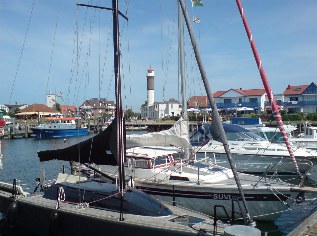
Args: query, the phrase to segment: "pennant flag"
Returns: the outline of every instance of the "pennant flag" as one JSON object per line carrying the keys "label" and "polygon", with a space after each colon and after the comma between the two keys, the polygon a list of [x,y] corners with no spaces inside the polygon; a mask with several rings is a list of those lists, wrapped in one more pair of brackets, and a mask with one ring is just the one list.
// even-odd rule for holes
{"label": "pennant flag", "polygon": [[197,6],[203,6],[203,0],[192,0],[192,7]]}

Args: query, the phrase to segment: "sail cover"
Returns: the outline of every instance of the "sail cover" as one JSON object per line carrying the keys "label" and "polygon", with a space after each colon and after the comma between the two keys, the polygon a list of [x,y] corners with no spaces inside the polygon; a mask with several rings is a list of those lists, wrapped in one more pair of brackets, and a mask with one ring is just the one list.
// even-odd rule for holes
{"label": "sail cover", "polygon": [[186,149],[191,148],[191,143],[190,145],[189,138],[188,121],[181,117],[170,129],[158,132],[154,132],[140,135],[128,135],[127,140],[127,147],[144,146],[174,146]]}
{"label": "sail cover", "polygon": [[[116,150],[117,145],[116,142],[117,138],[116,119],[114,119],[110,125],[102,132],[91,138],[77,144],[68,147],[63,149],[52,150],[42,151],[38,152],[38,156],[41,162],[45,161],[54,160],[74,161],[82,163],[91,163],[107,165],[117,165]],[[125,138],[125,128],[123,137]]]}

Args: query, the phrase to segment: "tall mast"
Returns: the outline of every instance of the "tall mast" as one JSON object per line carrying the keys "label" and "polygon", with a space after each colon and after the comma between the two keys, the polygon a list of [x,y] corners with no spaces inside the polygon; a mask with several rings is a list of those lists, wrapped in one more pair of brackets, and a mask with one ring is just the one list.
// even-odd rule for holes
{"label": "tall mast", "polygon": [[277,125],[279,129],[287,148],[291,158],[295,166],[297,173],[301,176],[294,153],[292,147],[291,143],[290,143],[283,124],[282,118],[275,100],[271,89],[267,79],[265,71],[261,61],[260,56],[257,50],[249,25],[240,0],[236,0],[237,5],[245,28],[250,44],[260,75],[267,95],[272,108],[273,114],[277,122]]}
{"label": "tall mast", "polygon": [[125,128],[123,118],[122,106],[121,93],[121,87],[120,64],[120,58],[121,54],[119,44],[119,15],[123,17],[123,18],[127,20],[129,19],[118,10],[118,0],[112,0],[112,8],[103,7],[83,4],[78,4],[76,5],[100,9],[111,10],[113,14],[113,34],[114,56],[114,61],[115,83],[116,110],[115,112],[116,120],[116,132],[117,136],[116,139],[116,153],[117,163],[119,170],[119,189],[121,201],[120,221],[124,221],[123,214],[123,197],[126,188],[125,183],[124,162],[126,153],[125,152]]}
{"label": "tall mast", "polygon": [[186,82],[185,74],[184,57],[184,31],[183,16],[181,8],[179,4],[178,5],[178,56],[179,70],[180,86],[181,84],[180,89],[182,104],[182,115],[184,119],[187,119],[187,106],[185,97],[186,91],[186,86],[185,88]]}
{"label": "tall mast", "polygon": [[[186,99],[186,85],[185,68],[185,64],[184,60],[185,56],[184,49],[184,26],[182,10],[179,4],[177,4],[178,6],[178,75],[180,87],[180,92],[182,104],[182,116],[183,120],[186,124],[185,126],[187,130],[185,132],[187,133],[187,138],[189,138],[188,129],[189,131],[188,122],[187,106]],[[186,159],[190,159],[190,151],[188,151],[192,148],[189,146],[184,150],[185,157]],[[182,133],[185,131],[180,131]],[[181,128],[183,127],[181,124]]]}
{"label": "tall mast", "polygon": [[[125,147],[123,139],[124,139],[123,135],[124,131],[123,122],[122,106],[121,93],[121,87],[120,64],[120,54],[121,54],[119,46],[119,30],[118,7],[118,0],[112,0],[113,16],[113,32],[114,54],[114,63],[115,81],[116,111],[115,111],[117,126],[117,160],[119,168],[119,177],[125,176],[124,169],[125,151]],[[119,187],[121,193],[125,190],[125,186],[124,177],[119,179]]]}
{"label": "tall mast", "polygon": [[211,105],[212,111],[213,125],[217,130],[217,139],[222,142],[232,171],[243,203],[245,210],[246,215],[245,216],[247,223],[254,223],[250,215],[242,188],[239,178],[238,174],[235,167],[235,163],[230,152],[229,145],[223,127],[222,123],[217,110],[216,104],[213,98],[212,94],[207,77],[202,61],[196,41],[193,29],[187,12],[183,0],[178,0],[181,7],[189,33],[191,41],[200,72],[209,101]]}

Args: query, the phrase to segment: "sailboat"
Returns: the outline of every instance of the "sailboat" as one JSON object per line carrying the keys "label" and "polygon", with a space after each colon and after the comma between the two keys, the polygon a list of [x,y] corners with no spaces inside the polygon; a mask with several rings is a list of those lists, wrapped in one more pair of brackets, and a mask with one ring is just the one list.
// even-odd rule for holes
{"label": "sailboat", "polygon": [[[21,228],[36,235],[97,235],[101,232],[109,232],[115,235],[198,235],[210,234],[214,225],[208,216],[162,203],[142,192],[132,188],[128,188],[125,183],[123,162],[125,158],[125,128],[123,120],[121,97],[120,60],[119,46],[118,15],[123,15],[118,9],[118,0],[112,0],[112,8],[101,8],[112,10],[113,14],[114,48],[114,59],[116,86],[116,115],[114,120],[104,131],[93,138],[66,149],[68,156],[55,156],[60,153],[58,149],[51,157],[51,151],[42,151],[37,154],[41,162],[56,159],[117,166],[120,173],[117,184],[112,184],[63,173],[59,174],[57,180],[52,184],[45,184],[42,177],[37,188],[42,190],[40,194],[25,192],[14,180],[13,184],[0,183],[0,210],[7,213],[6,218],[9,225]],[[98,8],[100,7],[80,4],[78,5]],[[90,147],[101,146],[98,151]]]}

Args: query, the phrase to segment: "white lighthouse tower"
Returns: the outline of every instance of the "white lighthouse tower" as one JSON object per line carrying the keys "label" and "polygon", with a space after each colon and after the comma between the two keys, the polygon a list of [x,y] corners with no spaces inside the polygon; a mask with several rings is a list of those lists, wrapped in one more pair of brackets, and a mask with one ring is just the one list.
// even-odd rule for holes
{"label": "white lighthouse tower", "polygon": [[[154,80],[155,74],[154,70],[150,66],[147,71],[147,103],[147,110],[149,113],[149,107],[153,105],[154,101]],[[148,116],[149,118],[149,115]]]}

